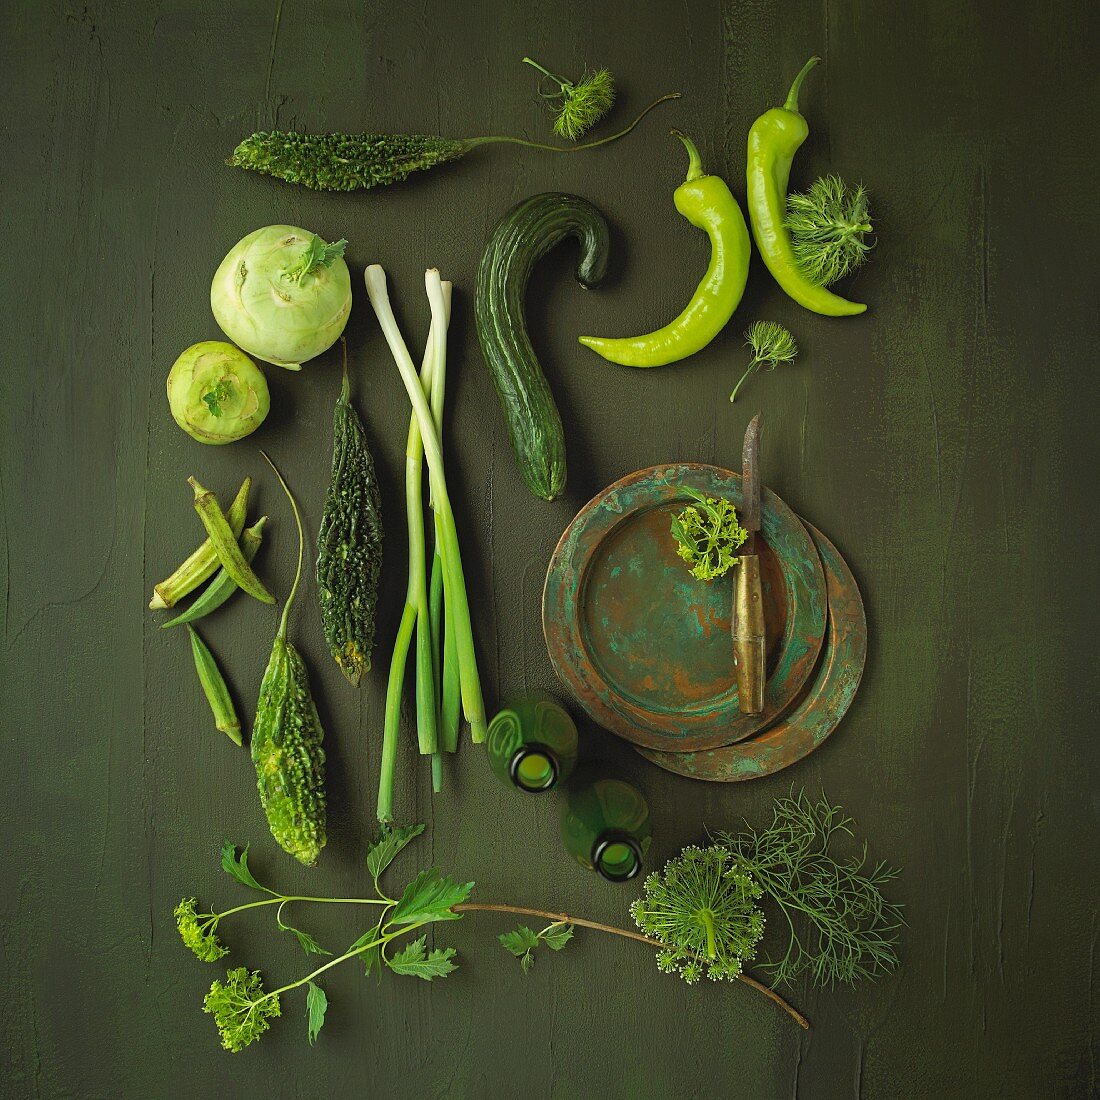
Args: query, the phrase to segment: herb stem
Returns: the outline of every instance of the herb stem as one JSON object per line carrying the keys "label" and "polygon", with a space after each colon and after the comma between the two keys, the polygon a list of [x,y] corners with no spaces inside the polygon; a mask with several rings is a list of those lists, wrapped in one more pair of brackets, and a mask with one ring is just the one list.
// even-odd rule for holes
{"label": "herb stem", "polygon": [[[479,903],[461,903],[453,907],[454,912],[477,911],[498,912],[539,917],[558,924],[569,924],[623,937],[659,948],[666,948],[666,944],[659,940],[634,931],[567,915],[533,908],[499,904]],[[739,974],[738,979],[765,995],[781,1008],[803,1029],[810,1030],[809,1021],[774,990],[746,974]]]}
{"label": "herb stem", "polygon": [[732,391],[729,399],[730,403],[734,403],[741,387],[748,378],[757,368],[761,360],[754,357]]}

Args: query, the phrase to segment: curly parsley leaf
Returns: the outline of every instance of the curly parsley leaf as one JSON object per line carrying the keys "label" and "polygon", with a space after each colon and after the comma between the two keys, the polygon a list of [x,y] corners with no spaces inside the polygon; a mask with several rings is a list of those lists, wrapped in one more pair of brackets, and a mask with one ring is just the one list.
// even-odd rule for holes
{"label": "curly parsley leaf", "polygon": [[221,864],[224,871],[246,887],[264,892],[271,893],[257,881],[248,868],[247,861],[249,847],[247,844],[238,858],[236,846],[226,841],[221,850]]}
{"label": "curly parsley leaf", "polygon": [[405,826],[384,825],[368,850],[366,862],[376,887],[382,874],[402,849],[425,830],[424,823]]}
{"label": "curly parsley leaf", "polygon": [[441,875],[438,869],[432,868],[420,872],[414,880],[407,886],[389,918],[389,923],[398,925],[460,919],[461,914],[453,911],[452,907],[465,901],[474,887],[474,882],[461,884]]}
{"label": "curly parsley leaf", "polygon": [[308,987],[306,1003],[307,1013],[307,1034],[309,1045],[314,1045],[324,1022],[329,1000],[321,987],[310,981]]}
{"label": "curly parsley leaf", "polygon": [[434,949],[429,952],[426,947],[426,935],[422,935],[409,943],[393,957],[386,960],[390,969],[398,974],[415,976],[427,981],[446,976],[458,968],[452,960],[456,954],[455,948]]}

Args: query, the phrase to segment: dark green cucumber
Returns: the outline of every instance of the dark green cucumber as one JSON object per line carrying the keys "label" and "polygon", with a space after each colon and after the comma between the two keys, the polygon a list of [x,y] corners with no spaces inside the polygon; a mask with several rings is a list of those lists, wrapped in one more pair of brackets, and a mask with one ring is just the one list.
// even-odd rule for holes
{"label": "dark green cucumber", "polygon": [[597,285],[605,274],[609,249],[607,221],[595,206],[578,196],[561,193],[543,193],[521,201],[506,214],[491,236],[480,264],[476,285],[475,320],[482,351],[497,390],[522,478],[533,494],[549,502],[562,493],[566,482],[565,440],[560,415],[528,335],[523,298],[534,263],[566,237],[577,237],[581,248],[575,276],[585,289]]}

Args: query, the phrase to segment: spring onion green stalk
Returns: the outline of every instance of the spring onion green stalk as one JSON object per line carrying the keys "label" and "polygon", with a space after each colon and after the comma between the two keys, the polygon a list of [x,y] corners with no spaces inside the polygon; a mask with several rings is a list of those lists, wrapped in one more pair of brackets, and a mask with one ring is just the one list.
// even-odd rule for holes
{"label": "spring onion green stalk", "polygon": [[[439,436],[427,394],[414,366],[390,306],[385,274],[381,267],[373,265],[366,269],[365,278],[368,294],[402,378],[416,417],[428,463],[432,506],[438,521],[439,549],[443,570],[445,619],[453,620],[456,658],[463,711],[475,743],[483,743],[487,728],[457,531],[447,486]],[[436,269],[426,272],[425,281],[432,312],[432,364],[445,361],[447,305],[442,282]],[[384,822],[392,818],[392,771],[380,780],[379,815]]]}
{"label": "spring onion green stalk", "polygon": [[[425,586],[425,560],[422,493],[423,489],[422,465],[423,443],[415,416],[411,418],[406,449],[406,514],[409,536],[409,574],[406,598],[390,665],[385,708],[382,759],[379,784],[378,816],[381,821],[392,820],[393,787],[400,722],[400,707],[408,653],[415,629],[417,633],[417,659],[416,676],[418,741],[422,750],[436,741],[435,679],[429,630],[420,630],[420,623],[427,623],[428,601]],[[431,385],[434,342],[430,331],[422,363],[419,385]],[[427,648],[424,654],[421,650],[421,636]],[[450,283],[446,287],[446,297],[449,304]]]}

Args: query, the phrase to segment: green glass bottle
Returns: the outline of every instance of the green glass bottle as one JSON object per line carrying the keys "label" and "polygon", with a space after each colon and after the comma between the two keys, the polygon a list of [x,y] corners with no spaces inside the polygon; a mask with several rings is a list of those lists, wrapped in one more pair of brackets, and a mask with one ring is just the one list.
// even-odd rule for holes
{"label": "green glass bottle", "polygon": [[488,728],[486,748],[492,770],[503,781],[529,793],[538,793],[552,789],[572,772],[578,756],[578,734],[576,726],[569,714],[554,702],[540,699],[520,699],[505,706],[493,719]]}
{"label": "green glass bottle", "polygon": [[562,836],[565,847],[581,865],[614,882],[626,881],[639,873],[651,842],[652,832],[648,806],[641,792],[629,783],[613,778],[596,778],[569,791],[562,817]]}

